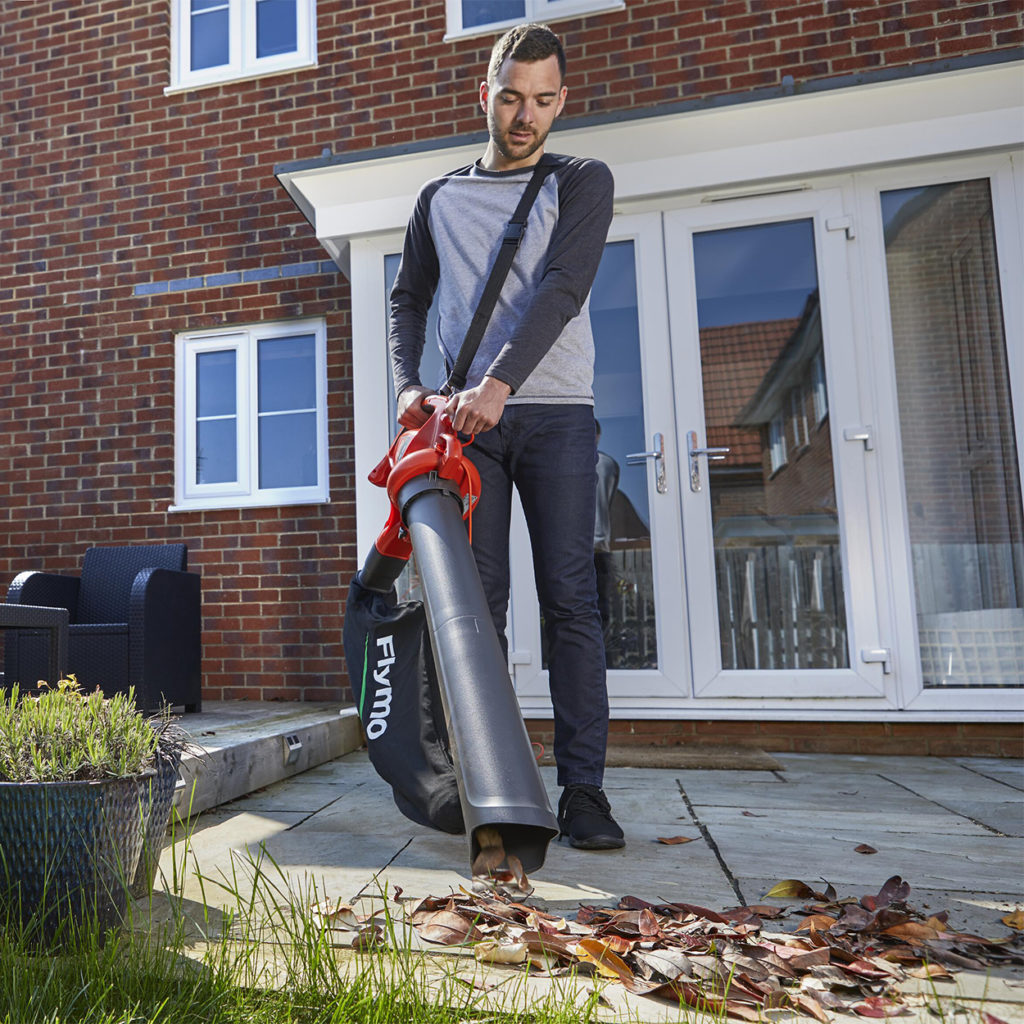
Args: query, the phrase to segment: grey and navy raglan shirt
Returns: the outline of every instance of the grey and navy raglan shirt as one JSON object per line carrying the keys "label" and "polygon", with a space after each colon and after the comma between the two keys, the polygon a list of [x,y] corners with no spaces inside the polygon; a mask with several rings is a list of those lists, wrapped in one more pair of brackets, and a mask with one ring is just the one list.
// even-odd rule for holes
{"label": "grey and navy raglan shirt", "polygon": [[[508,403],[593,404],[594,346],[587,303],[612,218],[613,180],[609,168],[598,160],[549,155],[554,170],[548,173],[530,213],[522,241],[468,375],[467,387],[474,387],[488,374],[507,383],[513,389]],[[507,227],[534,167],[493,173],[473,164],[430,181],[421,189],[407,230],[401,264],[391,293],[389,341],[396,394],[420,382],[419,366],[425,340],[427,314],[436,291],[438,307],[438,342],[449,369],[456,359]]]}

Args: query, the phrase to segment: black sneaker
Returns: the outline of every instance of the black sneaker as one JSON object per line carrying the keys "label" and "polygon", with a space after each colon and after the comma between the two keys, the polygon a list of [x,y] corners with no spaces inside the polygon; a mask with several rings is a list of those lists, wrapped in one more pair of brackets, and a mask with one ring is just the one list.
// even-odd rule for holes
{"label": "black sneaker", "polygon": [[609,803],[603,791],[596,786],[580,784],[566,786],[559,801],[558,820],[562,836],[567,836],[572,846],[587,850],[618,849],[625,846],[624,833],[612,817]]}

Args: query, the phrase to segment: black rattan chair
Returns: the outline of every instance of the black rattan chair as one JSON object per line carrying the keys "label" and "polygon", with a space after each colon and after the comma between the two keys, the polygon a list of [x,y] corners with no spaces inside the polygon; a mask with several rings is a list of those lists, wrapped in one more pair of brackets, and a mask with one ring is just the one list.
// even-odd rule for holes
{"label": "black rattan chair", "polygon": [[[187,572],[187,546],[180,544],[90,548],[86,552],[80,577],[38,572],[20,572],[7,591],[6,602],[68,608],[69,614],[67,668],[88,692],[98,687],[108,695],[134,687],[137,704],[144,711],[153,711],[165,702],[192,712],[201,709],[201,620],[199,575]],[[9,630],[5,635],[4,684],[19,682],[27,690],[48,677],[48,636],[28,630]]]}

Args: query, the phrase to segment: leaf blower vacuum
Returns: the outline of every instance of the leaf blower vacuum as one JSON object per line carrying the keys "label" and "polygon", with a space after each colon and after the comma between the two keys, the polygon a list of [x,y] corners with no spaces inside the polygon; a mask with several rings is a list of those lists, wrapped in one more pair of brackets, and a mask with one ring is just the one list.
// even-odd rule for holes
{"label": "leaf blower vacuum", "polygon": [[[470,833],[470,863],[475,863],[483,847],[494,847],[496,832],[507,855],[516,856],[527,873],[542,867],[548,844],[558,831],[512,685],[471,549],[466,523],[479,496],[479,477],[444,409],[446,398],[432,395],[423,402],[433,413],[421,428],[402,432],[368,478],[386,489],[392,505],[388,519],[351,587],[345,618],[346,659],[367,738],[369,756],[379,774],[392,785],[397,806],[413,821],[446,831]],[[394,584],[413,553],[425,601],[398,603]]]}

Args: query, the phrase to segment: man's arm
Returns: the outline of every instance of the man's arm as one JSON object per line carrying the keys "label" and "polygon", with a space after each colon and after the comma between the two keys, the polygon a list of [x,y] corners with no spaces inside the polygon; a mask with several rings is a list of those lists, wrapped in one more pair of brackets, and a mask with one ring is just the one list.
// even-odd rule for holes
{"label": "man's arm", "polygon": [[589,293],[601,259],[613,213],[614,180],[606,165],[596,160],[586,160],[569,166],[559,186],[559,212],[548,250],[542,280],[513,333],[487,371],[488,375],[506,383],[513,392],[519,389],[558,338],[566,324],[579,314]]}
{"label": "man's arm", "polygon": [[425,342],[427,317],[439,276],[439,263],[428,223],[430,198],[434,190],[427,186],[420,192],[406,231],[401,262],[390,296],[390,313],[388,342],[400,423],[405,426],[419,426],[428,418],[421,405],[422,399],[433,391],[420,383],[419,368]]}

